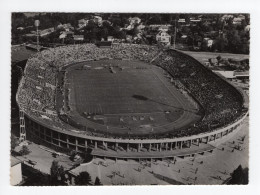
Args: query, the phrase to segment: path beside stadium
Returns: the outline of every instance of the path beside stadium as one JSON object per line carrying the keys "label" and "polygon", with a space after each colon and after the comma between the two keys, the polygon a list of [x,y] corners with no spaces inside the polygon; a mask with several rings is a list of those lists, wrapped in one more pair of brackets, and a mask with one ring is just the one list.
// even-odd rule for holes
{"label": "path beside stadium", "polygon": [[[161,185],[170,184],[222,184],[240,164],[244,167],[248,167],[248,150],[249,144],[248,139],[249,129],[248,118],[247,118],[241,128],[234,136],[224,143],[217,146],[213,153],[207,153],[202,156],[196,156],[194,161],[190,158],[184,159],[178,158],[176,164],[170,163],[170,164],[166,161],[158,161],[149,167],[135,161],[128,161],[118,160],[117,162],[110,160],[105,161],[99,158],[93,160],[93,162],[87,165],[82,165],[71,171],[76,174],[82,171],[88,171],[94,183],[95,177],[99,177],[101,181],[104,185],[144,185],[157,184]],[[242,147],[242,151],[232,148],[239,143]],[[242,136],[246,136],[243,142],[241,140]],[[221,151],[223,147],[225,151]],[[234,140],[235,144],[232,144]],[[102,164],[98,162],[103,162]]]}
{"label": "path beside stadium", "polygon": [[[99,177],[103,185],[148,185],[155,184],[153,185],[182,184],[222,184],[240,164],[244,167],[248,167],[249,129],[248,118],[247,118],[239,131],[234,134],[229,140],[222,140],[224,143],[217,145],[213,153],[205,153],[205,155],[196,155],[194,162],[192,157],[184,159],[178,158],[176,163],[165,161],[167,160],[161,161],[153,162],[151,167],[145,166],[145,162],[141,163],[131,160],[127,161],[119,160],[116,162],[112,160],[105,160],[98,158],[94,159],[91,163],[77,167],[71,171],[77,175],[80,171],[85,171],[89,172],[94,183],[96,177]],[[68,156],[60,156],[56,158],[53,157],[51,152],[42,149],[39,145],[33,143],[27,146],[32,152],[24,157],[19,157],[20,160],[25,161],[31,160],[38,163],[33,167],[43,172],[49,174],[52,161],[56,160],[67,169],[71,169],[73,165],[73,162],[69,160]],[[242,151],[232,148],[239,143],[242,147]],[[244,142],[240,141],[242,136],[246,136]],[[22,147],[17,147],[16,150],[19,151]],[[223,147],[225,151],[221,151]],[[103,162],[102,164],[98,162]]]}

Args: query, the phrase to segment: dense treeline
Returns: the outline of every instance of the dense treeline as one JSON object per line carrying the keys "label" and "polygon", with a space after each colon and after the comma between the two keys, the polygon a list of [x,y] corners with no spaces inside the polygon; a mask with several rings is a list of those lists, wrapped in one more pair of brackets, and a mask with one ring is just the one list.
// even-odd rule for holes
{"label": "dense treeline", "polygon": [[240,166],[239,164],[238,168],[233,171],[233,173],[231,173],[231,177],[230,180],[227,181],[227,184],[232,185],[247,185],[249,181],[248,179],[249,175],[248,176],[249,169],[247,168],[242,168],[241,164]]}
{"label": "dense treeline", "polygon": [[[135,37],[140,31],[137,24],[130,30],[125,30],[124,28],[129,25],[129,17],[137,17],[141,19],[142,24],[147,27],[142,31],[142,35],[146,41],[140,41],[135,43],[152,44],[156,42],[155,37],[157,31],[153,31],[146,26],[153,24],[168,24],[173,25],[168,29],[168,34],[174,37],[175,27],[177,28],[176,43],[181,43],[182,41],[181,36],[187,35],[186,45],[190,46],[194,46],[198,40],[202,40],[211,33],[210,37],[214,40],[212,47],[207,47],[202,41],[201,50],[204,51],[213,51],[239,53],[249,54],[249,44],[250,36],[249,31],[245,31],[245,27],[250,24],[250,18],[248,14],[243,14],[246,20],[242,20],[241,24],[237,25],[233,24],[232,19],[224,21],[221,18],[224,14],[204,14],[201,21],[194,25],[187,26],[177,22],[181,18],[185,19],[187,25],[190,21],[190,18],[197,18],[200,14],[136,14],[132,13],[128,14],[111,14],[79,13],[42,13],[32,14],[29,18],[27,13],[12,13],[12,44],[18,44],[26,42],[35,42],[37,37],[24,37],[25,34],[35,30],[34,21],[37,19],[41,21],[39,29],[44,29],[52,27],[56,28],[60,24],[65,24],[70,23],[74,29],[74,34],[84,35],[84,42],[95,42],[102,39],[106,40],[108,36],[112,36],[118,39],[126,39],[127,34]],[[55,32],[47,36],[41,38],[41,43],[61,43],[61,39],[59,37],[61,30],[56,30]],[[83,19],[84,18],[89,20],[87,25],[82,29],[78,30],[78,20]],[[94,15],[99,15],[102,17],[103,21],[102,25],[97,25],[92,19]],[[64,43],[69,44],[73,43],[73,38],[67,38]],[[23,26],[23,30],[16,29]],[[152,38],[147,36],[148,35],[153,35]],[[233,14],[235,18],[238,14]],[[217,32],[214,34],[211,32]]]}

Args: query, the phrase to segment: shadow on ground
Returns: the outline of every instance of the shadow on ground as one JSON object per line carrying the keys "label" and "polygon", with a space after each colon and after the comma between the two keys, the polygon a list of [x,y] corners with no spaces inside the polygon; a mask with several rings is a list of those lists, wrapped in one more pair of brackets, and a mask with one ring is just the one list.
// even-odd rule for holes
{"label": "shadow on ground", "polygon": [[162,175],[150,172],[152,173],[154,177],[158,179],[166,182],[173,185],[184,185],[184,183],[180,182],[168,177],[166,177]]}

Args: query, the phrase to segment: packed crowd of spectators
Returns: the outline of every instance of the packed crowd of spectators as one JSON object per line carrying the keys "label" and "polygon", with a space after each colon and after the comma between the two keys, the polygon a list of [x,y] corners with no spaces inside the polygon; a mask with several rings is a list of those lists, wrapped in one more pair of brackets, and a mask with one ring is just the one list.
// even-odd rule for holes
{"label": "packed crowd of spectators", "polygon": [[242,111],[242,98],[238,91],[232,86],[203,66],[198,62],[190,57],[182,54],[173,50],[168,50],[158,57],[153,63],[167,70],[171,74],[174,79],[178,79],[185,87],[188,92],[193,95],[196,99],[202,106],[204,110],[205,114],[203,120],[200,121],[191,128],[179,131],[184,133],[190,134],[190,133],[194,134],[212,130],[225,125],[229,124],[240,116]]}
{"label": "packed crowd of spectators", "polygon": [[[29,58],[27,64],[23,80],[18,95],[20,105],[28,112],[41,117],[45,120],[52,120],[56,126],[68,126],[61,121],[58,116],[46,112],[46,110],[51,110],[56,113],[55,97],[58,90],[56,89],[58,72],[67,65],[83,61],[91,60],[114,59],[139,60],[159,66],[166,70],[176,80],[178,80],[188,93],[192,94],[195,99],[200,103],[204,111],[204,118],[193,126],[187,129],[182,129],[176,130],[169,134],[164,136],[177,137],[206,132],[229,124],[237,119],[241,115],[242,109],[242,101],[241,96],[236,89],[197,62],[197,61],[188,56],[172,50],[167,50],[163,51],[157,47],[145,45],[115,44],[110,48],[99,48],[93,44],[84,44],[80,45],[71,45],[55,48],[51,48],[37,53]],[[85,134],[100,136],[106,136],[96,131],[84,131]],[[148,138],[161,138],[159,134]]]}

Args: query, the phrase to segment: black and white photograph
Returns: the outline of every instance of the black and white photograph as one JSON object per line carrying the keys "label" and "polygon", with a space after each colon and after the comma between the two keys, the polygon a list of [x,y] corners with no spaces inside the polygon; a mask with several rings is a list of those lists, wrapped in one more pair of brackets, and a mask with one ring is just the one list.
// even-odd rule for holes
{"label": "black and white photograph", "polygon": [[260,4],[255,0],[219,1],[193,0],[174,1],[176,0],[148,1],[131,0],[61,1],[3,0],[0,4],[0,57],[1,61],[0,78],[1,91],[0,104],[1,135],[0,194],[38,194],[91,194],[95,195],[136,194],[162,195],[171,194],[229,195],[260,194],[259,166],[260,162],[259,122],[260,76],[259,56]]}
{"label": "black and white photograph", "polygon": [[210,14],[204,13],[66,13],[43,12],[16,12],[12,14],[11,44],[12,75],[11,150],[11,185],[31,186],[68,185],[185,185],[208,184],[248,184],[249,90],[249,77],[250,13],[240,13]]}

